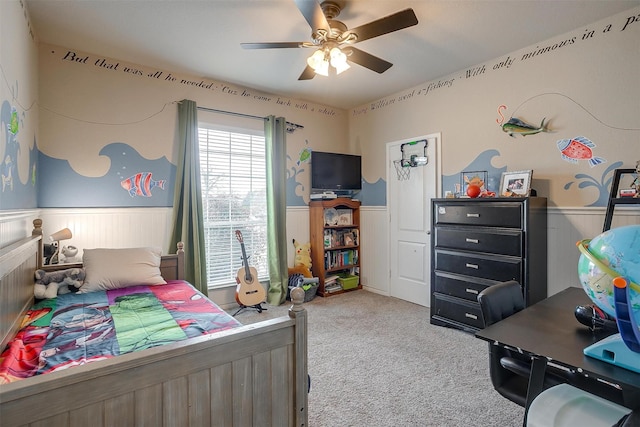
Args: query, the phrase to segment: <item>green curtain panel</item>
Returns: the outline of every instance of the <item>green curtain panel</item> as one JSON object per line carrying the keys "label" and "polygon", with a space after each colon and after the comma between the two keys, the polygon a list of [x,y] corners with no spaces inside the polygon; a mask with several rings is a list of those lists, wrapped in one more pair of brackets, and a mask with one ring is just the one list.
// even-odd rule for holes
{"label": "green curtain panel", "polygon": [[265,118],[265,124],[264,128],[266,147],[267,171],[267,219],[268,260],[270,283],[267,298],[267,302],[272,305],[280,305],[285,302],[288,282],[286,231],[286,120],[282,117],[270,116]]}
{"label": "green curtain panel", "polygon": [[178,241],[182,241],[185,245],[185,279],[206,295],[208,295],[208,289],[206,269],[206,260],[203,219],[203,210],[201,192],[200,166],[199,156],[197,106],[195,102],[190,100],[182,100],[178,106],[178,131],[179,147],[173,209],[173,229],[169,248],[175,248]]}

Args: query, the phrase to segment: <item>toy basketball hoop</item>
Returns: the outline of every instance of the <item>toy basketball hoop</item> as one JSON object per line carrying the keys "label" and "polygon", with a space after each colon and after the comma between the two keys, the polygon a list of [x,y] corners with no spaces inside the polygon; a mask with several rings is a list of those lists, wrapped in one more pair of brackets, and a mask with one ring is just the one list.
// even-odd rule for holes
{"label": "toy basketball hoop", "polygon": [[399,181],[409,180],[410,176],[411,167],[409,163],[407,163],[401,159],[402,160],[394,160],[393,162],[397,173],[397,177]]}
{"label": "toy basketball hoop", "polygon": [[428,164],[427,149],[427,140],[420,140],[404,143],[400,146],[402,155],[401,159],[397,160],[394,160],[394,164],[399,181],[408,180],[410,179],[410,174],[411,168]]}

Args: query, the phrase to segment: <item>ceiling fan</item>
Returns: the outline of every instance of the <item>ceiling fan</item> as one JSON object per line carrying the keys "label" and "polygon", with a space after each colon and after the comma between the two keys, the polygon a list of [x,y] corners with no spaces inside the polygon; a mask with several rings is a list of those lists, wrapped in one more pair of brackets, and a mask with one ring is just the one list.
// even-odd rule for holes
{"label": "ceiling fan", "polygon": [[240,43],[244,49],[304,48],[313,48],[317,50],[307,59],[307,66],[297,80],[308,80],[313,78],[315,74],[328,75],[329,65],[333,66],[338,74],[350,67],[347,60],[379,73],[383,73],[393,65],[389,62],[354,47],[356,43],[416,25],[418,21],[414,11],[409,8],[357,27],[350,29],[343,23],[334,19],[339,15],[345,4],[346,0],[326,0],[320,3],[316,0],[295,0],[296,5],[312,29],[311,42],[274,42]]}

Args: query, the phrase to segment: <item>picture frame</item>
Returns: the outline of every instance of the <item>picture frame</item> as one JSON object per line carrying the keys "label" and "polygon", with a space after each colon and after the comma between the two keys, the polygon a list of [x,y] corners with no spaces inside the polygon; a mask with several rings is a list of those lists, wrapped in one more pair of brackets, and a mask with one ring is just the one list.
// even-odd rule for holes
{"label": "picture frame", "polygon": [[344,234],[344,245],[347,246],[353,246],[354,244],[354,238],[352,233],[348,232]]}
{"label": "picture frame", "polygon": [[503,172],[501,176],[500,189],[499,195],[503,197],[525,197],[529,196],[531,188],[532,170],[524,170],[522,171],[511,171]]}

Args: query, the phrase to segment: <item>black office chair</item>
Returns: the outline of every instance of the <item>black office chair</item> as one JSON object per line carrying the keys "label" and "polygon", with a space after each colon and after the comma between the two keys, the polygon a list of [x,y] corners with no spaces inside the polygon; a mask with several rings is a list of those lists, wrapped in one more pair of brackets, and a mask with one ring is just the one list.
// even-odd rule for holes
{"label": "black office chair", "polygon": [[[494,387],[501,395],[523,407],[526,405],[528,382],[531,365],[530,359],[518,353],[497,345],[489,343],[490,378]],[[479,293],[477,299],[480,305],[483,316],[485,328],[523,309],[525,305],[520,284],[515,281],[508,281],[488,287]]]}
{"label": "black office chair", "polygon": [[[532,359],[514,350],[510,350],[501,346],[489,343],[490,367],[490,376],[493,386],[501,395],[523,407],[526,407],[527,393]],[[520,284],[516,281],[507,281],[489,287],[480,292],[477,298],[483,315],[485,327],[497,322],[518,312],[525,308],[524,300]],[[565,382],[562,377],[555,373],[547,371],[544,383],[543,389]]]}

